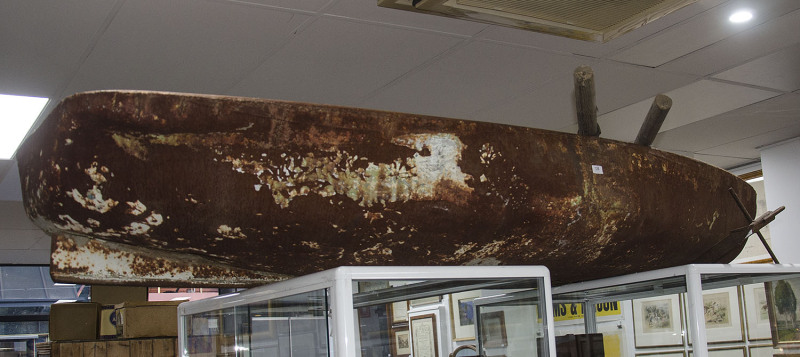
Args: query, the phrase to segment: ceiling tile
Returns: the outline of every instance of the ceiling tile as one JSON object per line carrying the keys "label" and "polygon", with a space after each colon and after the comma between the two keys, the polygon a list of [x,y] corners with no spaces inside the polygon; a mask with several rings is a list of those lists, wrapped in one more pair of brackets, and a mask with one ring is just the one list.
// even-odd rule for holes
{"label": "ceiling tile", "polygon": [[51,247],[51,238],[46,232],[39,230],[39,238],[35,239],[33,243],[28,249],[33,250],[49,250]]}
{"label": "ceiling tile", "polygon": [[[661,149],[677,149],[695,152],[719,146],[742,139],[798,125],[798,117],[800,117],[800,95],[794,94],[787,94],[766,100],[732,111],[686,125],[660,132],[653,143],[654,147]],[[758,145],[768,144],[765,142]]]}
{"label": "ceiling tile", "polygon": [[[660,93],[664,93],[690,84],[699,79],[695,76],[686,75],[662,71],[655,69],[603,60],[593,66],[595,78],[596,98],[598,109],[598,114],[601,115],[632,104],[641,100],[651,98]],[[640,116],[640,120],[644,119],[646,112]]]}
{"label": "ceiling tile", "polygon": [[21,186],[19,176],[18,168],[15,160],[1,160],[4,162],[0,162],[0,201],[22,201]]}
{"label": "ceiling tile", "polygon": [[752,160],[760,159],[760,152],[758,147],[775,143],[800,136],[800,123],[791,126],[759,135],[746,138],[708,149],[697,152],[696,155],[710,155],[723,157],[740,158],[746,158]]}
{"label": "ceiling tile", "polygon": [[[780,95],[775,92],[706,80],[702,80],[666,93],[673,101],[672,108],[661,129],[663,131],[717,115]],[[649,110],[651,100],[646,106]]]}
{"label": "ceiling tile", "polygon": [[[724,83],[705,80],[701,80],[686,86],[665,93],[673,102],[672,107],[660,130],[665,131],[717,115],[779,95],[779,93]],[[644,119],[652,103],[653,97],[614,111],[598,117],[598,122],[601,128],[603,137],[626,141],[634,140]]]}
{"label": "ceiling tile", "polygon": [[[32,249],[38,242],[42,238],[47,236],[43,231],[38,229],[34,230],[17,230],[2,228],[4,229],[0,229],[0,242],[2,245],[3,249]],[[45,248],[49,248],[49,245]]]}
{"label": "ceiling tile", "polygon": [[783,48],[800,42],[800,11],[794,11],[756,27],[699,50],[677,59],[660,67],[661,69],[705,76],[717,73]]}
{"label": "ceiling tile", "polygon": [[0,250],[0,264],[22,264],[45,265],[49,264],[50,256],[50,250],[4,250]]}
{"label": "ceiling tile", "polygon": [[21,201],[0,201],[0,225],[0,229],[5,230],[38,230],[39,228],[28,218],[23,205]]}
{"label": "ceiling tile", "polygon": [[488,27],[490,25],[480,23],[426,14],[417,13],[395,9],[391,9],[377,6],[377,0],[339,0],[336,4],[327,11],[328,14],[352,19],[356,19],[393,25],[402,27],[456,34],[466,36],[472,36]]}
{"label": "ceiling tile", "polygon": [[501,123],[550,130],[556,130],[576,121],[575,101],[572,94],[573,86],[571,72],[569,76],[555,78],[541,86],[529,91],[522,92],[517,95],[471,114],[466,118],[482,121]]}
{"label": "ceiling tile", "polygon": [[85,53],[90,46],[115,5],[115,1],[87,0],[68,0],[60,1],[38,0],[26,1],[3,1],[0,15],[0,64],[0,93],[34,96],[51,97],[58,95],[57,90],[65,85],[79,65]]}
{"label": "ceiling tile", "polygon": [[16,161],[14,160],[10,160],[0,159],[0,182],[2,182],[7,174],[8,173],[12,170],[16,170]]}
{"label": "ceiling tile", "polygon": [[[573,73],[576,65],[590,65],[593,69],[595,76],[596,103],[600,114],[607,113],[632,103],[690,83],[696,79],[690,76],[663,72],[653,69],[607,61],[590,60],[586,58],[578,59],[571,58],[564,61],[559,69],[560,73],[551,81],[541,84],[534,90],[520,94],[481,110],[473,116],[480,120],[507,121],[511,124],[554,130],[560,130],[572,133],[577,132],[577,120],[575,107]],[[639,120],[645,118],[642,113]]]}
{"label": "ceiling tile", "polygon": [[755,160],[752,158],[741,158],[722,156],[710,155],[696,154],[692,157],[697,160],[716,167],[724,169],[729,169],[741,166],[747,164],[751,163]]}
{"label": "ceiling tile", "polygon": [[102,89],[132,89],[182,91],[219,94],[260,64],[268,55],[276,51],[309,16],[277,11],[264,7],[227,3],[184,0],[175,0],[168,3],[155,0],[127,1],[82,67],[77,77],[65,93],[70,94],[79,91]]}
{"label": "ceiling tile", "polygon": [[396,111],[410,111],[415,113],[463,118],[478,110],[532,90],[537,85],[558,77],[570,83],[572,72],[582,62],[577,59],[523,47],[506,45],[493,42],[475,41],[447,54],[431,65],[417,72],[408,75],[380,92],[365,102],[366,106]]}
{"label": "ceiling tile", "polygon": [[351,21],[332,17],[322,17],[300,33],[278,53],[270,58],[244,80],[232,89],[231,94],[298,101],[345,105],[355,105],[369,93],[383,86],[419,65],[437,56],[459,43],[461,39],[456,37]]}
{"label": "ceiling tile", "polygon": [[800,63],[800,43],[778,52],[760,58],[726,71],[714,76],[715,78],[754,85],[769,88],[787,91],[792,91],[800,89],[800,72],[797,68]]}
{"label": "ceiling tile", "polygon": [[633,46],[611,57],[615,60],[651,67],[656,67],[720,41],[735,34],[757,26],[772,19],[797,9],[800,2],[793,0],[777,0],[773,1],[761,1],[747,3],[755,14],[754,19],[744,24],[734,24],[727,20],[731,14],[742,6],[741,2],[735,1],[716,7],[685,22],[678,26],[672,27]]}
{"label": "ceiling tile", "polygon": [[292,9],[306,11],[316,11],[320,10],[332,0],[304,0],[300,1],[296,0],[214,0],[212,1],[227,2],[237,4],[254,4],[271,6],[288,9]]}

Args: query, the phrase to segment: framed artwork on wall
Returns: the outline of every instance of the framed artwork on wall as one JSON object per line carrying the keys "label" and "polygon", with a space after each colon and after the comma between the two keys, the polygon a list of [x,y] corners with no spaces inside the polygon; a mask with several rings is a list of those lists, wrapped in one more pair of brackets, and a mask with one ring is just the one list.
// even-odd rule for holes
{"label": "framed artwork on wall", "polygon": [[401,301],[397,302],[391,303],[391,315],[390,313],[391,324],[397,324],[406,323],[408,320],[408,301]]}
{"label": "framed artwork on wall", "polygon": [[406,357],[410,356],[411,352],[411,348],[410,333],[408,327],[405,328],[391,329],[392,356],[399,357]]}
{"label": "framed artwork on wall", "polygon": [[707,340],[709,343],[720,342],[735,342],[743,340],[741,317],[738,290],[736,286],[726,288],[707,290],[703,292],[703,306]]}
{"label": "framed artwork on wall", "polygon": [[413,352],[413,356],[418,357],[438,357],[438,338],[436,324],[436,316],[433,314],[424,315],[414,316],[410,318],[411,339],[411,344]]}
{"label": "framed artwork on wall", "polygon": [[409,300],[409,308],[419,307],[420,306],[436,304],[440,303],[442,299],[442,295],[436,295],[438,296],[434,296],[416,299]]}
{"label": "framed artwork on wall", "polygon": [[476,290],[451,294],[450,297],[451,324],[453,332],[453,341],[475,340],[475,311],[473,301],[475,298],[480,297],[480,291]]}
{"label": "framed artwork on wall", "polygon": [[683,344],[681,325],[681,312],[679,298],[677,294],[633,300],[634,332],[635,347],[675,346]]}
{"label": "framed artwork on wall", "polygon": [[772,346],[771,345],[769,346],[753,346],[749,348],[750,352],[750,357],[772,357],[774,354],[774,350]]}
{"label": "framed artwork on wall", "polygon": [[[713,349],[709,349],[708,352],[709,357],[745,357],[745,349],[742,347],[737,347],[735,348],[727,348]],[[690,350],[689,357],[693,357],[693,354]]]}
{"label": "framed artwork on wall", "polygon": [[749,340],[758,340],[771,339],[771,331],[768,306],[766,292],[764,284],[751,284],[743,286],[745,312],[747,324],[747,332]]}
{"label": "framed artwork on wall", "polygon": [[800,302],[797,301],[800,296],[800,278],[795,278],[764,283],[767,297],[772,339],[774,347],[800,347]]}
{"label": "framed artwork on wall", "polygon": [[490,348],[506,347],[508,343],[504,311],[494,311],[492,312],[482,313],[480,317],[480,335],[483,347]]}
{"label": "framed artwork on wall", "polygon": [[389,288],[389,281],[359,281],[358,284],[358,289],[359,293],[369,292],[374,291],[381,290]]}

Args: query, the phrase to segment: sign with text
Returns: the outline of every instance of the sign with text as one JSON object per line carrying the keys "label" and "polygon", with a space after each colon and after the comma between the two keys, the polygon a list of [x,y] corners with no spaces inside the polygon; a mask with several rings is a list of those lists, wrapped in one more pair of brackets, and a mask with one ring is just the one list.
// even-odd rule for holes
{"label": "sign with text", "polygon": [[[558,303],[554,305],[554,321],[564,321],[582,319],[584,318],[583,308],[583,304],[566,304]],[[621,315],[620,302],[609,302],[595,305],[596,311],[595,316],[606,316]]]}

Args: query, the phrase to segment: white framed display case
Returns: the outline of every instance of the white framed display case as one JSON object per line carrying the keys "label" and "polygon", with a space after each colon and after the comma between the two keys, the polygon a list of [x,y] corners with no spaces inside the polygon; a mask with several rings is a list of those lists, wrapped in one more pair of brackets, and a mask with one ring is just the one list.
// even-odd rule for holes
{"label": "white framed display case", "polygon": [[264,357],[381,356],[446,357],[455,350],[472,345],[482,347],[484,356],[555,356],[555,345],[549,271],[542,266],[483,266],[427,267],[342,267],[209,299],[182,303],[179,307],[179,350],[182,357]]}
{"label": "white framed display case", "polygon": [[[604,279],[553,287],[553,300],[556,306],[580,305],[583,309],[583,333],[595,333],[602,322],[596,315],[597,307],[611,303],[626,307],[627,311],[617,323],[620,330],[626,330],[627,342],[618,356],[691,356],[702,357],[722,355],[761,356],[795,355],[800,348],[800,304],[800,265],[786,264],[695,264],[657,270]],[[555,327],[558,334],[558,322]]]}

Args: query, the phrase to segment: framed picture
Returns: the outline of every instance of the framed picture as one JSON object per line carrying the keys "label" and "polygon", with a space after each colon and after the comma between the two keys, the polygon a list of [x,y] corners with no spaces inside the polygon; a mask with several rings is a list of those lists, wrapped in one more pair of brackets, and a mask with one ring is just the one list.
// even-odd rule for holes
{"label": "framed picture", "polygon": [[414,357],[438,357],[438,338],[436,326],[436,316],[433,314],[424,315],[414,316],[410,318],[411,341]]}
{"label": "framed picture", "polygon": [[359,318],[367,318],[371,317],[370,307],[369,306],[365,306],[363,307],[359,307],[358,310],[358,314]]}
{"label": "framed picture", "polygon": [[727,349],[711,349],[708,351],[709,357],[745,357],[745,348],[729,348]]}
{"label": "framed picture", "polygon": [[747,324],[747,331],[749,340],[756,340],[771,339],[771,333],[768,307],[766,293],[764,284],[751,284],[743,286],[745,313]]}
{"label": "framed picture", "polygon": [[393,353],[392,356],[397,357],[406,357],[410,356],[411,352],[410,332],[408,328],[403,328],[399,329],[391,329],[391,337],[392,349]]}
{"label": "framed picture", "polygon": [[640,347],[671,346],[683,344],[681,325],[681,320],[679,298],[677,294],[633,300],[634,332],[635,346]]}
{"label": "framed picture", "polygon": [[[708,352],[709,357],[745,357],[745,351],[743,347],[739,347],[737,348],[729,348],[713,349],[709,349]],[[693,357],[693,354],[690,350],[689,357]]]}
{"label": "framed picture", "polygon": [[482,313],[480,317],[480,335],[483,347],[491,348],[502,347],[506,347],[508,343],[507,338],[504,311],[494,311],[492,312]]}
{"label": "framed picture", "polygon": [[764,283],[767,297],[772,339],[774,347],[800,347],[800,303],[797,301],[800,296],[800,278],[795,278]]}
{"label": "framed picture", "polygon": [[358,281],[358,289],[359,293],[369,292],[374,291],[381,290],[389,288],[389,281],[384,281],[379,280],[377,281]]}
{"label": "framed picture", "polygon": [[453,341],[475,340],[475,310],[473,302],[475,298],[480,297],[480,290],[471,291],[456,293],[450,295],[451,324],[453,332]]}
{"label": "framed picture", "polygon": [[391,304],[391,313],[390,317],[391,321],[389,321],[393,324],[403,323],[408,321],[408,301],[401,301],[399,302],[395,302]]}
{"label": "framed picture", "polygon": [[740,307],[737,287],[726,288],[707,290],[703,292],[703,306],[707,340],[709,343],[718,342],[728,342],[743,341]]}
{"label": "framed picture", "polygon": [[442,301],[442,296],[438,295],[437,296],[433,296],[424,298],[414,299],[409,301],[409,307],[416,307],[426,305],[436,304]]}
{"label": "framed picture", "polygon": [[772,357],[774,354],[774,350],[772,346],[754,346],[749,348],[750,352],[750,357]]}

